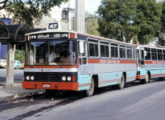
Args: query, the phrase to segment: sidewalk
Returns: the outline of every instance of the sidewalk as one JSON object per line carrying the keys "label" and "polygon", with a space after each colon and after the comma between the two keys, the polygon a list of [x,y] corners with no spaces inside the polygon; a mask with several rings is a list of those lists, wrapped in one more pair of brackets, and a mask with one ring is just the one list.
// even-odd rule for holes
{"label": "sidewalk", "polygon": [[13,87],[7,88],[4,86],[6,85],[0,84],[0,101],[5,99],[6,98],[16,99],[20,97],[26,96],[28,94],[36,94],[40,92],[43,92],[43,90],[27,90],[22,88],[22,84],[20,83],[15,83]]}

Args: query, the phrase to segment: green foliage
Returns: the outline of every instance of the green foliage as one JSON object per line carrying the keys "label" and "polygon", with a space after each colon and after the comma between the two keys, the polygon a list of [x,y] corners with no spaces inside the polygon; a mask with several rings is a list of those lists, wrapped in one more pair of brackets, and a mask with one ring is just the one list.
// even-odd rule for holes
{"label": "green foliage", "polygon": [[22,62],[23,64],[25,60],[25,51],[21,50],[16,50],[15,55],[15,60],[18,60]]}
{"label": "green foliage", "polygon": [[136,20],[139,22],[135,23],[140,26],[140,32],[138,34],[138,39],[141,44],[145,44],[149,42],[151,39],[151,38],[155,36],[159,31],[161,27],[161,8],[159,8],[159,6],[156,2],[155,0],[139,0],[138,3],[139,1],[137,8],[137,15]]}
{"label": "green foliage", "polygon": [[16,23],[25,23],[31,26],[33,26],[34,22],[39,22],[41,19],[43,15],[48,15],[48,13],[51,9],[51,8],[55,6],[59,6],[62,2],[69,1],[67,0],[11,0],[13,1],[7,0],[2,0],[2,2],[0,2],[0,10],[4,9],[8,11],[9,13],[13,14],[13,22]]}
{"label": "green foliage", "polygon": [[103,36],[124,41],[129,42],[134,39],[137,39],[139,43],[144,44],[144,43],[148,43],[160,28],[160,17],[161,13],[159,8],[155,0],[102,0],[102,4],[99,8],[98,10],[99,16],[99,30],[101,34]]}
{"label": "green foliage", "polygon": [[94,15],[87,13],[86,14],[86,29],[88,34],[95,35],[99,36],[100,34],[98,31],[98,17]]}

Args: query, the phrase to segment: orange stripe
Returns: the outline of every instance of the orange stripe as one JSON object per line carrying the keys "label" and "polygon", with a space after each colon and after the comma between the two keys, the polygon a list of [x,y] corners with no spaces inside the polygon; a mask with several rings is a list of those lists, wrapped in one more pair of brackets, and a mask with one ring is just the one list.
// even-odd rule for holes
{"label": "orange stripe", "polygon": [[88,63],[100,63],[100,60],[98,59],[88,59]]}
{"label": "orange stripe", "polygon": [[152,61],[145,61],[145,64],[152,64]]}

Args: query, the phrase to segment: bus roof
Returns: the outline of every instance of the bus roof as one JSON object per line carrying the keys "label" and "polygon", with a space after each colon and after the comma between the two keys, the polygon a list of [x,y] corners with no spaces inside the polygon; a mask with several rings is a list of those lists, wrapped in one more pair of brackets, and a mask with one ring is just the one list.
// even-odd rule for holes
{"label": "bus roof", "polygon": [[157,46],[145,45],[136,45],[137,48],[142,49],[147,48],[156,49],[165,50],[165,47],[161,46],[155,47]]}

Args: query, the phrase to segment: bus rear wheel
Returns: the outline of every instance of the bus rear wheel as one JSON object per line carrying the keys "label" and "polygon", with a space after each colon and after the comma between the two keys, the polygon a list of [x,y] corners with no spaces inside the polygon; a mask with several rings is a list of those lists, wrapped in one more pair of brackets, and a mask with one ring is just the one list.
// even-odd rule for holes
{"label": "bus rear wheel", "polygon": [[119,87],[119,89],[123,89],[125,86],[125,80],[126,82],[125,77],[123,74],[120,80]]}
{"label": "bus rear wheel", "polygon": [[93,96],[95,89],[95,83],[93,78],[92,77],[91,82],[89,88],[86,92],[86,94],[88,97]]}

